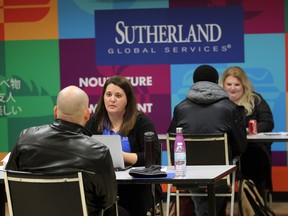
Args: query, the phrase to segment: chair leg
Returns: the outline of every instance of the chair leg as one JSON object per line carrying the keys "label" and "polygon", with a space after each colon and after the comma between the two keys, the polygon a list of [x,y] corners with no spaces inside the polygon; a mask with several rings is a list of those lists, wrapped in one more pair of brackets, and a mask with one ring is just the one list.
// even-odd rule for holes
{"label": "chair leg", "polygon": [[271,209],[273,201],[272,194],[269,190],[269,206]]}
{"label": "chair leg", "polygon": [[235,194],[235,182],[236,176],[235,171],[232,175],[232,180],[231,191],[232,189],[231,193],[231,197],[230,210],[230,216],[233,216],[234,214],[234,210]]}
{"label": "chair leg", "polygon": [[272,193],[268,190],[266,190],[265,193],[265,201],[266,205],[268,205],[271,209],[272,203]]}
{"label": "chair leg", "polygon": [[116,216],[119,216],[118,207],[118,202],[116,200],[115,206],[116,210],[115,208],[116,212]]}
{"label": "chair leg", "polygon": [[170,202],[171,190],[172,184],[168,184],[167,189],[167,193],[166,208],[166,216],[170,216],[169,215]]}
{"label": "chair leg", "polygon": [[231,198],[230,209],[230,216],[233,216],[234,214],[234,196],[233,194]]}
{"label": "chair leg", "polygon": [[160,215],[163,216],[164,216],[163,207],[163,200],[161,198],[160,203]]}
{"label": "chair leg", "polygon": [[179,191],[180,190],[176,189],[176,216],[180,216],[180,200]]}

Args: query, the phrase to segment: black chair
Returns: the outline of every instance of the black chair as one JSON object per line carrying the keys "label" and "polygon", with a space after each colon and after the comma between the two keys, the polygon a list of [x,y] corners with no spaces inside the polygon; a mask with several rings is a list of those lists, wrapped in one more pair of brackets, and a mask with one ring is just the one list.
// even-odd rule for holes
{"label": "black chair", "polygon": [[[229,159],[228,142],[226,133],[221,133],[217,134],[199,134],[201,135],[183,134],[186,145],[186,155],[187,165],[230,165]],[[167,201],[166,212],[169,216],[170,196],[176,196],[176,211],[178,216],[180,215],[179,202],[179,196],[207,196],[207,185],[176,185],[168,184],[167,193]],[[233,172],[232,176],[229,175],[216,184],[216,196],[222,196],[231,197],[231,208],[230,215],[233,216],[234,211],[235,189],[235,172]],[[168,157],[168,165],[174,165],[174,144],[176,136],[176,133],[167,133],[166,136],[167,151]],[[172,186],[176,186],[176,193],[172,193],[171,190]],[[233,164],[237,164],[237,159],[233,160]]]}
{"label": "black chair", "polygon": [[[86,204],[82,172],[59,174],[47,174],[31,173],[16,171],[7,171],[4,172],[4,178],[7,200],[10,216],[26,215],[33,216],[37,216],[41,215],[44,216],[77,216],[81,215],[85,216],[88,215]],[[117,200],[116,201],[116,215],[118,215],[118,211]],[[104,215],[105,209],[102,209],[101,215]]]}

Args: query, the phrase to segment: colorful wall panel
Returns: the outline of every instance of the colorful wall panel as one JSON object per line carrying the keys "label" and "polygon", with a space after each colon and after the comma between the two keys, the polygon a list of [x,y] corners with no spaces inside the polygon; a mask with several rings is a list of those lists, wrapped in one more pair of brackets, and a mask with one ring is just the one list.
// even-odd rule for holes
{"label": "colorful wall panel", "polygon": [[[137,97],[139,108],[147,114],[153,121],[159,133],[165,133],[170,123],[174,106],[183,99],[192,83],[192,75],[195,68],[201,63],[212,64],[221,73],[229,66],[238,65],[244,68],[254,86],[256,91],[262,94],[271,107],[275,122],[275,131],[287,131],[287,69],[287,33],[288,25],[287,16],[287,1],[253,0],[232,1],[226,0],[196,0],[192,1],[180,0],[156,0],[152,1],[134,0],[126,1],[40,0],[2,0],[0,6],[0,152],[4,153],[11,150],[21,130],[30,126],[50,123],[53,119],[53,109],[58,91],[68,85],[77,85],[84,89],[90,96],[90,110],[94,110],[104,82],[107,77],[118,74],[129,77],[134,86]],[[95,12],[107,10],[119,10],[158,9],[169,10],[182,8],[201,11],[208,8],[212,10],[219,7],[227,9],[241,6],[243,31],[243,48],[244,60],[219,62],[207,58],[207,62],[198,62],[191,58],[191,62],[181,63],[174,62],[170,63],[137,64],[132,61],[128,64],[97,65],[97,43],[103,43],[108,42],[97,39],[102,30],[95,27]],[[282,182],[277,182],[277,175],[281,173],[288,173],[287,143],[277,143],[272,144],[273,176],[273,182],[277,191],[288,191]],[[209,15],[204,12],[198,15],[197,19],[202,20]],[[229,30],[230,38],[238,37],[233,30]],[[107,12],[107,19],[97,20],[104,25],[110,16]],[[146,20],[146,16],[139,16],[137,20]],[[164,150],[163,155],[163,163],[167,163]],[[174,21],[182,18],[176,17]]]}

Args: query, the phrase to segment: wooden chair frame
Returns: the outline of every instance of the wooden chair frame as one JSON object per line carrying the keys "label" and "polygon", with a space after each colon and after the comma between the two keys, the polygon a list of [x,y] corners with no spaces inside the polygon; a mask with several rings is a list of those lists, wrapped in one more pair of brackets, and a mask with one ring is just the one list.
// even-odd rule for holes
{"label": "wooden chair frame", "polygon": [[[196,135],[188,134],[183,134],[186,145],[186,153],[187,165],[230,165],[229,159],[228,140],[226,133],[219,133],[215,134],[200,134]],[[186,193],[180,192],[181,189],[190,190],[189,186],[176,185],[168,184],[167,193],[167,198],[166,215],[169,216],[170,196],[176,196],[176,214],[180,216],[180,211],[179,196],[207,196],[207,190],[204,188],[195,192],[194,191]],[[231,204],[230,215],[233,216],[234,212],[235,188],[235,172],[233,172],[232,176],[228,175],[227,177],[223,178],[222,183],[226,184],[229,191],[224,193],[222,192],[220,193],[216,191],[216,196],[220,196],[231,197]],[[176,134],[174,133],[167,133],[166,136],[167,151],[168,157],[168,165],[173,165],[174,161],[174,145]],[[176,192],[172,194],[171,190],[172,186],[176,186]],[[233,160],[233,164],[237,164],[237,159]],[[193,189],[193,186],[190,188]]]}
{"label": "wooden chair frame", "polygon": [[[4,180],[7,199],[9,214],[12,216],[23,215],[24,211],[31,216],[40,214],[43,215],[51,215],[55,216],[66,215],[72,216],[80,215],[87,216],[88,212],[86,204],[82,172],[76,172],[67,174],[46,174],[32,173],[17,171],[10,171],[6,170],[4,173]],[[116,210],[116,215],[118,215],[118,208],[117,204],[118,198],[115,200]],[[101,209],[101,215],[104,215],[105,209]]]}

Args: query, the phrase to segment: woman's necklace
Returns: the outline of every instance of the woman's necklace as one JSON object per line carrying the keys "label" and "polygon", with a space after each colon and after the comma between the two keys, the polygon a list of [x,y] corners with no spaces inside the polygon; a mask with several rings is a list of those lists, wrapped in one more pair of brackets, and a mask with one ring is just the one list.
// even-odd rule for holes
{"label": "woman's necklace", "polygon": [[120,130],[122,123],[116,123],[118,124],[114,123],[114,125],[112,122],[112,128],[111,128],[114,132],[118,132]]}

